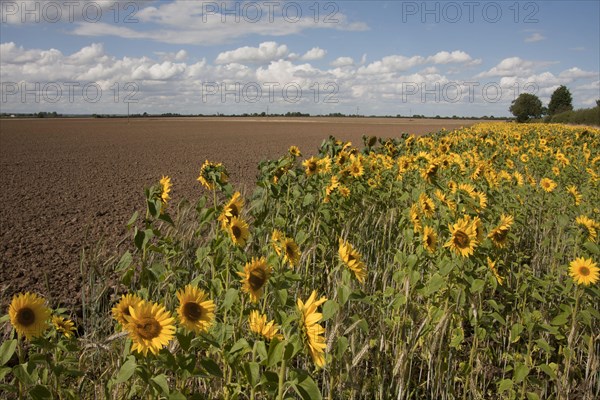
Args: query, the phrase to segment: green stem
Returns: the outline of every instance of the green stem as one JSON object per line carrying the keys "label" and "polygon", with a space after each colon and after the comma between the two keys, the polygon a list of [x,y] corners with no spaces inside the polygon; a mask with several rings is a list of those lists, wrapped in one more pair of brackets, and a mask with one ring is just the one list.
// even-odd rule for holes
{"label": "green stem", "polygon": [[[282,360],[282,361],[279,373],[279,380],[278,393],[277,400],[283,400],[284,392],[284,388],[286,369],[286,364],[285,355]],[[285,345],[283,351],[285,352]]]}
{"label": "green stem", "polygon": [[563,383],[563,393],[569,393],[569,375],[571,360],[571,355],[573,351],[573,347],[572,345],[576,334],[577,320],[577,313],[580,299],[581,291],[579,287],[577,287],[575,296],[575,305],[573,309],[572,316],[572,320],[570,333],[568,338],[567,347],[566,346],[567,352],[564,369],[563,376],[564,376]]}

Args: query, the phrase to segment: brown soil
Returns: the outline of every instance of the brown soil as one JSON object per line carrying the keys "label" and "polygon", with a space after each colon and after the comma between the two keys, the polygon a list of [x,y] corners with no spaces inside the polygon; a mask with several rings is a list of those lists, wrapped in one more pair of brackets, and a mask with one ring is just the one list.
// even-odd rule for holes
{"label": "brown soil", "polygon": [[125,224],[135,210],[144,211],[143,189],[157,182],[163,174],[170,176],[174,186],[171,198],[174,203],[184,198],[195,200],[203,189],[196,180],[200,168],[205,159],[224,163],[234,185],[252,187],[259,160],[282,156],[292,144],[298,145],[305,155],[315,152],[322,140],[330,134],[362,147],[361,135],[365,134],[383,137],[397,137],[403,132],[417,134],[468,125],[475,121],[384,119],[272,119],[181,118],[160,119],[104,119],[0,120],[0,184],[2,188],[0,210],[0,314],[6,313],[6,306],[13,294],[24,291],[35,291],[47,297],[53,307],[60,305],[76,308],[79,301],[82,282],[79,265],[82,250],[97,247],[100,240],[109,252],[122,251],[116,246],[126,233]]}

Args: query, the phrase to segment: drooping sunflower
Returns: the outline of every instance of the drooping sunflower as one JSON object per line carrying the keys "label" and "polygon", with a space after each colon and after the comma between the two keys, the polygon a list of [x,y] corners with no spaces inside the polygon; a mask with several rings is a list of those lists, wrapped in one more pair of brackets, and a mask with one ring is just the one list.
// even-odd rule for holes
{"label": "drooping sunflower", "polygon": [[514,222],[514,218],[510,215],[506,215],[502,214],[499,225],[492,230],[488,235],[488,236],[497,247],[502,248],[506,247],[508,239],[508,235],[510,228]]}
{"label": "drooping sunflower", "polygon": [[488,199],[487,196],[484,192],[477,192],[476,194],[479,202],[479,206],[482,210],[486,208],[487,206]]}
{"label": "drooping sunflower", "polygon": [[436,250],[438,237],[436,231],[432,228],[426,225],[423,229],[423,245],[428,252],[433,254]]}
{"label": "drooping sunflower", "polygon": [[307,346],[312,359],[315,365],[319,368],[325,366],[325,359],[324,354],[326,347],[325,338],[323,335],[325,331],[323,327],[318,322],[322,319],[322,314],[317,312],[317,307],[327,301],[327,298],[323,297],[316,301],[317,294],[314,290],[305,304],[301,299],[297,299],[297,307],[300,313],[300,322],[304,335],[304,341]]}
{"label": "drooping sunflower", "polygon": [[314,156],[310,158],[304,161],[303,161],[302,165],[305,167],[305,171],[307,176],[311,176],[317,174],[318,172],[318,166],[319,166],[318,162],[319,160],[315,157]]}
{"label": "drooping sunflower", "polygon": [[297,265],[300,259],[301,254],[298,246],[293,239],[286,237],[282,242],[282,247],[284,258],[284,262],[287,262],[293,267]]}
{"label": "drooping sunflower", "polygon": [[573,196],[574,204],[577,206],[581,204],[583,196],[578,192],[576,185],[571,185],[566,189],[568,193],[569,193]]}
{"label": "drooping sunflower", "polygon": [[425,193],[421,193],[419,197],[419,205],[421,210],[423,214],[429,218],[433,217],[436,208],[434,203],[432,199],[428,197]]}
{"label": "drooping sunflower", "polygon": [[240,192],[235,192],[231,198],[228,202],[224,207],[218,219],[221,223],[222,229],[226,230],[231,221],[235,217],[239,217],[244,204],[244,200],[241,196]]}
{"label": "drooping sunflower", "polygon": [[477,235],[475,228],[469,218],[461,218],[454,224],[449,224],[451,235],[450,239],[443,245],[452,251],[461,256],[467,257],[473,254],[475,247],[479,244],[476,237]]}
{"label": "drooping sunflower", "polygon": [[496,267],[496,261],[492,261],[488,256],[487,261],[488,267],[489,267],[496,279],[498,283],[498,284],[502,286],[504,280],[499,274]]}
{"label": "drooping sunflower", "polygon": [[274,249],[279,257],[281,255],[282,249],[281,243],[285,236],[282,232],[276,229],[275,229],[272,234],[271,239],[271,243]]}
{"label": "drooping sunflower", "polygon": [[52,316],[52,323],[56,330],[58,332],[62,334],[69,339],[73,337],[75,330],[74,322],[70,320],[60,316]]}
{"label": "drooping sunflower", "polygon": [[167,203],[170,198],[169,195],[172,186],[170,177],[166,176],[163,176],[160,180],[159,182],[161,187],[161,193],[160,195],[163,206],[166,206]]}
{"label": "drooping sunflower", "polygon": [[557,184],[552,180],[548,178],[542,178],[540,182],[540,186],[547,192],[549,193],[553,191],[557,186]]}
{"label": "drooping sunflower", "polygon": [[291,156],[296,157],[300,157],[301,155],[300,149],[297,146],[293,145],[291,145],[288,151]]}
{"label": "drooping sunflower", "polygon": [[214,301],[208,298],[208,296],[204,291],[193,285],[186,285],[184,288],[179,290],[176,294],[179,301],[179,305],[177,312],[182,326],[188,330],[197,333],[208,331],[215,318],[214,312],[216,307]]}
{"label": "drooping sunflower", "polygon": [[280,340],[284,338],[282,334],[278,333],[280,326],[276,324],[274,320],[267,322],[267,317],[263,314],[259,314],[258,310],[254,310],[250,312],[249,321],[249,325],[251,331],[260,335],[269,340],[276,338]]}
{"label": "drooping sunflower", "polygon": [[594,284],[598,281],[599,275],[599,269],[596,263],[591,260],[593,259],[586,259],[580,256],[570,263],[570,274],[573,278],[575,282],[580,285],[587,285]]}
{"label": "drooping sunflower", "polygon": [[155,355],[173,339],[176,329],[174,323],[174,319],[164,306],[153,302],[141,301],[135,306],[130,306],[130,315],[126,317],[127,321],[125,328],[133,342],[132,351],[136,351],[146,356],[149,349]]}
{"label": "drooping sunflower", "polygon": [[228,175],[226,170],[224,166],[220,163],[216,163],[210,162],[207,159],[202,166],[199,175],[197,179],[205,188],[209,190],[213,190],[216,188],[216,184],[221,185],[225,185],[228,181]]}
{"label": "drooping sunflower", "polygon": [[410,219],[413,224],[413,230],[415,233],[419,232],[422,228],[420,215],[419,212],[419,208],[417,204],[413,204],[411,207],[409,215]]}
{"label": "drooping sunflower", "polygon": [[338,253],[340,258],[345,264],[354,274],[356,278],[361,284],[364,283],[367,273],[367,267],[361,259],[361,254],[349,243],[341,239],[340,238]]}
{"label": "drooping sunflower", "polygon": [[112,316],[117,322],[123,326],[127,325],[127,319],[130,315],[130,307],[134,307],[143,300],[135,294],[124,294],[119,301],[116,306],[112,308]]}
{"label": "drooping sunflower", "polygon": [[430,162],[426,167],[421,170],[421,177],[429,183],[433,182],[432,181],[435,177],[439,168],[439,167],[438,163],[434,162]]}
{"label": "drooping sunflower", "polygon": [[251,262],[245,264],[243,272],[238,272],[238,275],[243,279],[239,280],[242,284],[242,291],[249,294],[252,302],[256,303],[262,295],[264,288],[270,278],[271,269],[263,256],[259,259],[252,258]]}
{"label": "drooping sunflower", "polygon": [[46,306],[46,302],[44,298],[37,296],[36,294],[27,292],[19,294],[14,296],[9,306],[9,316],[11,324],[17,332],[19,336],[25,336],[28,341],[36,337],[42,336],[49,326],[48,321],[50,317],[51,313],[50,309]]}
{"label": "drooping sunflower", "polygon": [[243,219],[236,217],[232,217],[228,226],[227,225],[228,229],[231,239],[236,246],[244,247],[249,236],[249,227],[247,223]]}
{"label": "drooping sunflower", "polygon": [[600,227],[600,225],[593,220],[583,215],[581,215],[576,218],[576,223],[586,229],[588,237],[587,239],[592,242],[596,242],[597,236],[597,227]]}

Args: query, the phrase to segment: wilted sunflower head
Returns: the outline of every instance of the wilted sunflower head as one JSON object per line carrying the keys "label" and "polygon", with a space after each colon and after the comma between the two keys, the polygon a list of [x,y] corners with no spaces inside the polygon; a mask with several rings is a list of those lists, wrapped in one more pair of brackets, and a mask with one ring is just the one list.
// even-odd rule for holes
{"label": "wilted sunflower head", "polygon": [[11,324],[17,332],[19,336],[25,336],[28,341],[36,337],[42,336],[49,326],[48,321],[50,317],[51,313],[50,309],[46,306],[46,300],[34,294],[28,292],[19,294],[14,296],[9,306],[9,316]]}
{"label": "wilted sunflower head", "polygon": [[215,304],[204,291],[193,285],[187,285],[182,289],[177,292],[177,297],[179,301],[178,315],[182,326],[188,330],[197,333],[207,331],[214,320],[215,316]]}
{"label": "wilted sunflower head", "polygon": [[134,307],[143,300],[135,294],[124,294],[119,301],[116,306],[111,309],[113,317],[117,322],[123,326],[127,325],[127,319],[130,315],[130,307],[133,306]]}
{"label": "wilted sunflower head", "polygon": [[284,256],[284,261],[288,262],[292,267],[297,265],[300,259],[300,251],[297,245],[293,239],[289,238],[285,238],[281,243],[282,248]]}
{"label": "wilted sunflower head", "polygon": [[249,294],[252,302],[256,303],[262,295],[264,288],[270,278],[271,269],[263,256],[259,259],[252,258],[251,262],[246,263],[242,272],[238,272],[238,275],[243,279],[239,280],[242,284],[242,291]]}

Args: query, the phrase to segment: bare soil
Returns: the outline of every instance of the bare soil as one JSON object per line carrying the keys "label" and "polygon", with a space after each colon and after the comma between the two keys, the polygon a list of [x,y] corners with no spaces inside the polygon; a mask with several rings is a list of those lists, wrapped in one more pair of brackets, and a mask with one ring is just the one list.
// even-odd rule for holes
{"label": "bare soil", "polygon": [[60,305],[76,310],[82,286],[80,263],[82,250],[91,251],[99,246],[111,253],[122,251],[117,245],[127,233],[124,225],[136,210],[144,211],[144,188],[156,183],[162,175],[170,176],[174,185],[171,198],[174,204],[185,198],[194,201],[203,190],[196,180],[201,166],[206,159],[224,163],[234,185],[251,190],[256,175],[258,162],[264,159],[281,157],[292,144],[299,146],[305,156],[313,153],[328,134],[362,147],[361,136],[398,137],[403,132],[417,134],[469,125],[477,121],[339,118],[267,118],[175,118],[111,119],[1,119],[0,125],[0,314],[4,314],[13,294],[24,291],[34,291],[47,297],[54,308]]}

